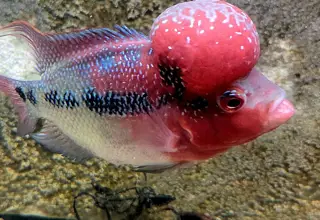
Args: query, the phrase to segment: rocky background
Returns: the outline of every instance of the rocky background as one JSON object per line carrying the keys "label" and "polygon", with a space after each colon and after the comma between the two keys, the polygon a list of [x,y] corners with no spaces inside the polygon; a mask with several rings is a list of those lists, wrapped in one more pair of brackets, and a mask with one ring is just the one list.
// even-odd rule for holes
{"label": "rocky background", "polygon": [[[152,185],[159,192],[175,195],[177,200],[171,204],[178,209],[189,211],[197,211],[208,214],[216,219],[270,219],[313,220],[320,219],[320,48],[320,2],[316,0],[301,1],[297,0],[228,0],[232,3],[245,10],[255,22],[261,38],[262,54],[258,67],[270,78],[285,88],[289,97],[293,102],[297,110],[296,115],[289,122],[278,129],[244,146],[235,148],[220,156],[190,168],[172,171],[161,174],[148,176],[148,184]],[[82,165],[77,164],[56,154],[45,151],[31,139],[16,137],[16,118],[6,97],[1,94],[0,99],[0,213],[29,213],[61,217],[73,217],[72,204],[73,198],[80,190],[91,190],[90,180],[94,179],[104,185],[114,187],[130,186],[138,182],[143,184],[143,176],[123,169],[117,170],[105,162],[94,159]],[[0,0],[0,25],[20,19],[29,21],[42,31],[58,32],[87,27],[110,27],[114,24],[125,24],[147,33],[154,19],[166,8],[181,1],[173,0],[72,0]],[[93,219],[92,215],[98,216],[100,211],[92,207],[92,201],[84,198],[79,205],[83,219]],[[167,212],[150,212],[144,218],[157,219],[170,218]],[[12,58],[12,64],[18,64],[22,59]],[[0,73],[7,69],[0,66]],[[9,58],[3,55],[0,59]]]}

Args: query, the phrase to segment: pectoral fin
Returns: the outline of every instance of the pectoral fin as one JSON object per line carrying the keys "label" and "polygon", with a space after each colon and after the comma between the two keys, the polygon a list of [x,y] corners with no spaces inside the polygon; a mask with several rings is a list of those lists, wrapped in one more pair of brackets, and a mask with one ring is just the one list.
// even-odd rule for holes
{"label": "pectoral fin", "polygon": [[41,144],[47,149],[51,151],[56,153],[60,153],[65,156],[78,162],[82,162],[93,157],[94,155],[88,150],[78,145],[70,138],[66,135],[55,125],[51,122],[49,121],[45,121],[41,130],[37,133],[32,134],[32,136],[35,140]]}

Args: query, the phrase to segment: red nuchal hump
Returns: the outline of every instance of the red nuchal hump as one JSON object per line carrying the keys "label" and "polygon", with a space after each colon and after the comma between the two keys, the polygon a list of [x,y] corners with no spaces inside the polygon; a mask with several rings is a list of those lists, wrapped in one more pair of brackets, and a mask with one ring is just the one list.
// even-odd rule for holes
{"label": "red nuchal hump", "polygon": [[200,95],[204,95],[213,91],[218,87],[229,84],[238,78],[246,76],[256,63],[260,55],[259,40],[254,24],[248,16],[243,11],[232,5],[223,1],[211,1],[203,0],[178,4],[164,11],[156,20],[153,25],[150,35],[154,51],[155,59],[165,59],[170,64],[175,63],[182,71],[182,77],[186,87],[187,91]]}

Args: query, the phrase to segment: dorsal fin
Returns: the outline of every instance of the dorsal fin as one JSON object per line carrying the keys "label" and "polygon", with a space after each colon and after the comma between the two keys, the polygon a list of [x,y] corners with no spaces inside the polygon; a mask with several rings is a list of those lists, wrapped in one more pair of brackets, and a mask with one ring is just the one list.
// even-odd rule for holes
{"label": "dorsal fin", "polygon": [[115,43],[127,41],[147,41],[149,40],[147,36],[133,29],[123,26],[115,25],[115,31],[108,28],[97,28],[75,31],[69,33],[55,34],[44,34],[25,21],[16,21],[4,27],[0,28],[0,37],[9,35],[23,38],[30,44],[37,64],[37,69],[41,75],[55,63],[61,61],[68,61],[69,58],[75,58],[82,51],[91,47],[103,44],[109,45]]}

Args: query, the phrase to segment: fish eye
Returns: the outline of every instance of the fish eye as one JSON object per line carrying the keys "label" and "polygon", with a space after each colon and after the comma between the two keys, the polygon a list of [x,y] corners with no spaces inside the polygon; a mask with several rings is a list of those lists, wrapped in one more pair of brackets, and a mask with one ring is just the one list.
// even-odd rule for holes
{"label": "fish eye", "polygon": [[244,105],[246,101],[246,97],[245,93],[241,90],[236,88],[233,88],[226,91],[221,95],[220,94],[217,98],[217,103],[220,108],[225,112],[229,113],[233,113],[241,109],[243,105]]}

